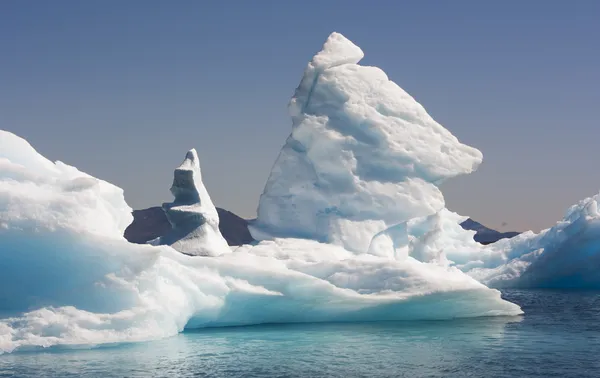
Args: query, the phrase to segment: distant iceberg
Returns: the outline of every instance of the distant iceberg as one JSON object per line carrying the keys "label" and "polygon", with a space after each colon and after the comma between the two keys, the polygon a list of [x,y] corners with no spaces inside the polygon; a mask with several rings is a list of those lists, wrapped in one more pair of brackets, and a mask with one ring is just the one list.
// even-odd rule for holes
{"label": "distant iceberg", "polygon": [[170,190],[175,198],[173,202],[163,204],[163,209],[172,228],[171,232],[155,240],[151,244],[164,245],[169,245],[178,251],[189,255],[204,256],[213,256],[230,251],[226,242],[219,229],[219,216],[206,190],[202,181],[198,156],[196,150],[192,149],[187,153],[183,162],[174,172],[174,179]]}
{"label": "distant iceberg", "polygon": [[[448,262],[446,252],[459,252],[461,243],[474,233],[462,230],[456,221],[463,218],[446,210],[438,185],[441,180],[473,171],[481,161],[481,152],[462,144],[426,113],[424,109],[376,68],[357,66],[363,51],[335,32],[309,65],[290,107],[294,128],[270,175],[253,229],[259,243],[230,249],[217,232],[218,217],[201,181],[197,156],[192,152],[174,176],[174,202],[165,206],[176,232],[187,228],[187,220],[193,220],[189,238],[184,232],[158,246],[127,243],[122,235],[132,218],[121,189],[59,162],[53,164],[35,151],[26,141],[7,131],[0,131],[0,262],[0,353],[23,348],[149,340],[173,335],[185,328],[295,322],[429,319],[522,314],[521,309]],[[199,254],[208,256],[187,256],[172,247]]]}
{"label": "distant iceberg", "polygon": [[600,213],[599,209],[600,193],[592,197],[583,200],[569,208],[563,219],[554,226],[537,234],[527,232],[510,239],[503,239],[484,248],[479,258],[469,257],[476,262],[464,270],[471,276],[488,285],[496,287],[583,289],[600,289]]}

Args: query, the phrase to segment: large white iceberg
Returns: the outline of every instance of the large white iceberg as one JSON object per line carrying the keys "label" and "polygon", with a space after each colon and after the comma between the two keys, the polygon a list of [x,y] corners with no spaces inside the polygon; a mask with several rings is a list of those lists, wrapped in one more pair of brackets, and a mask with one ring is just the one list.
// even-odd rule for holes
{"label": "large white iceberg", "polygon": [[451,133],[430,117],[423,107],[378,68],[358,65],[363,55],[362,50],[340,34],[334,32],[308,65],[289,106],[292,119],[292,131],[276,161],[260,200],[257,219],[252,226],[251,232],[257,240],[277,236],[306,238],[339,245],[357,253],[368,253],[373,236],[391,227],[414,218],[433,214],[445,208],[444,197],[437,186],[445,179],[474,171],[483,159],[480,151],[460,143]]}
{"label": "large white iceberg", "polygon": [[[166,245],[158,246],[130,244],[121,235],[131,220],[131,210],[125,203],[121,189],[59,162],[53,163],[41,156],[24,140],[8,132],[0,131],[0,342],[0,352],[39,346],[86,344],[147,340],[173,335],[185,328],[283,322],[428,319],[521,314],[519,307],[502,299],[499,291],[491,289],[444,261],[444,231],[455,217],[443,209],[443,198],[436,185],[444,178],[473,170],[482,158],[478,151],[461,144],[447,131],[428,117],[422,108],[379,70],[355,65],[360,50],[340,35],[334,33],[312,63],[321,78],[314,83],[304,80],[293,101],[294,135],[289,139],[315,139],[308,155],[317,154],[319,181],[307,180],[308,161],[288,144],[277,161],[263,197],[256,229],[304,238],[274,238],[232,250],[218,241],[207,246],[206,231],[183,239],[188,249],[200,244],[208,256],[187,256]],[[357,129],[351,133],[330,130],[332,119],[313,109],[314,115],[294,110],[301,104],[333,104],[339,117],[349,116],[348,127]],[[192,174],[194,185],[174,185],[203,194],[191,201],[194,214],[210,214],[213,207],[198,174]],[[288,207],[281,195],[289,183],[296,211]],[[198,159],[192,152],[183,167],[194,172]],[[340,90],[346,82],[364,95],[352,97],[350,88]],[[362,123],[355,123],[359,112],[353,102],[365,112]],[[281,169],[297,172],[299,180],[287,177]],[[316,102],[301,99],[302,93],[321,99]],[[330,221],[319,211],[333,208]],[[319,86],[325,80],[339,81],[339,85]],[[175,194],[175,207],[182,203],[179,188]],[[316,124],[324,125],[322,132],[313,133]],[[308,85],[316,87],[304,93],[301,88]],[[310,220],[321,222],[311,229]],[[395,164],[384,163],[389,157]],[[343,127],[341,118],[336,125]]]}
{"label": "large white iceberg", "polygon": [[447,210],[438,186],[444,179],[471,172],[481,163],[482,155],[478,150],[462,144],[450,133],[430,117],[422,106],[393,82],[379,68],[360,66],[363,51],[340,34],[334,32],[308,65],[289,106],[292,119],[292,131],[278,157],[260,199],[257,218],[251,225],[251,233],[257,240],[279,237],[298,237],[339,245],[357,254],[370,254],[402,262],[409,256],[422,262],[458,268],[487,285],[501,287],[551,287],[600,288],[600,257],[598,197],[589,198],[572,207],[556,226],[537,235],[531,232],[487,246],[473,242],[473,232],[464,230],[459,224],[466,218]]}

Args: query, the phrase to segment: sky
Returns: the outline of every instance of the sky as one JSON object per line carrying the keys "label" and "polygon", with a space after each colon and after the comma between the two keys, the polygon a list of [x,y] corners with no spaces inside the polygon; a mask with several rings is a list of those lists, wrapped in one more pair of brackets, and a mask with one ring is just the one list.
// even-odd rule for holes
{"label": "sky", "polygon": [[257,204],[272,165],[292,126],[286,107],[306,65],[332,31],[340,32],[361,47],[366,55],[360,64],[380,67],[427,109],[430,114],[462,141],[483,151],[484,162],[476,172],[447,181],[442,187],[449,208],[500,230],[539,230],[553,225],[571,205],[600,191],[600,127],[597,110],[600,105],[600,1],[383,1],[242,1],[36,1],[0,0],[0,127],[27,139],[39,152],[52,160],[60,160],[123,188],[128,205],[137,209],[161,204],[172,199],[169,192],[173,169],[182,161],[188,148],[196,148],[200,157],[204,182],[215,204],[248,218],[255,217]]}

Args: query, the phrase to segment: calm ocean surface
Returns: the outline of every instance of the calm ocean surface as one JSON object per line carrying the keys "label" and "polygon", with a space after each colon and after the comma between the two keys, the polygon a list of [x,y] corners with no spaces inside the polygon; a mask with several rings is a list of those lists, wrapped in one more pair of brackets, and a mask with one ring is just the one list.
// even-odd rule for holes
{"label": "calm ocean surface", "polygon": [[36,352],[22,352],[0,355],[0,377],[346,377],[600,377],[600,292],[532,291],[503,291],[504,297],[521,305],[526,314],[518,317],[493,318],[447,321],[331,324],[279,325],[225,328],[190,331],[168,339],[148,343],[115,345],[83,350],[53,349]]}

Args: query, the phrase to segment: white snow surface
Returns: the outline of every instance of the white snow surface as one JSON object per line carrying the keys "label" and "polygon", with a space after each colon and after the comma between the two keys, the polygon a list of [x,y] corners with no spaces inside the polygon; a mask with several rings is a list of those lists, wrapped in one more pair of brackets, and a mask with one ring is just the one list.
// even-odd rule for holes
{"label": "white snow surface", "polygon": [[175,198],[173,203],[163,203],[163,209],[172,227],[171,232],[155,241],[151,244],[169,245],[178,251],[189,255],[204,256],[212,256],[230,251],[226,242],[219,229],[219,219],[217,211],[208,194],[202,180],[200,165],[196,149],[188,151],[183,162],[174,172],[174,179],[170,190]]}
{"label": "white snow surface", "polygon": [[379,68],[357,65],[363,55],[360,49],[339,33],[333,33],[308,65],[289,106],[292,122],[292,132],[278,156],[260,200],[257,218],[251,228],[253,237],[260,240],[274,237],[298,237],[340,245],[356,253],[367,253],[375,235],[387,229],[416,217],[431,215],[445,208],[444,198],[438,186],[443,180],[474,171],[483,159],[480,151],[460,143],[457,138],[433,119],[418,102],[392,81]]}
{"label": "white snow surface", "polygon": [[267,323],[329,321],[428,319],[521,314],[519,306],[502,300],[498,291],[489,289],[456,268],[422,262],[407,256],[402,261],[368,254],[357,255],[341,247],[309,240],[277,239],[240,247],[233,251],[215,251],[214,256],[200,257],[185,255],[168,246],[139,245],[129,243],[121,236],[132,216],[120,189],[61,163],[52,163],[40,155],[24,140],[6,131],[0,131],[0,289],[0,352],[58,345],[82,345],[149,340],[170,336],[186,328]]}

